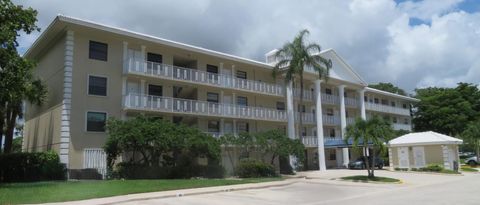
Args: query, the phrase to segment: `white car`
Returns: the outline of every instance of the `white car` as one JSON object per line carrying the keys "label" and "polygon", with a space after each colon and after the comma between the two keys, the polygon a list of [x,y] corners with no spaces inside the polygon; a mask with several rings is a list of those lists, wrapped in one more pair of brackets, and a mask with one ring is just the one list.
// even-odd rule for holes
{"label": "white car", "polygon": [[471,165],[476,165],[478,164],[478,160],[476,156],[475,156],[465,159],[465,163]]}

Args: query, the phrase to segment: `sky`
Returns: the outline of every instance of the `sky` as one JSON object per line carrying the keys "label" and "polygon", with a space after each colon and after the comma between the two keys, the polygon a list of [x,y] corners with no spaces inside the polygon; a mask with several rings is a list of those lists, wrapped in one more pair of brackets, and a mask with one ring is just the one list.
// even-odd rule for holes
{"label": "sky", "polygon": [[[278,0],[246,0],[238,1],[216,0],[146,0],[142,1],[98,0],[69,1],[65,0],[26,0],[13,2],[38,10],[38,25],[44,29],[59,14],[90,20],[201,47],[261,61],[265,60],[264,54],[273,49],[278,48],[292,39],[302,29],[310,30],[309,41],[320,44],[323,49],[333,48],[369,83],[390,82],[410,92],[417,88],[432,86],[453,87],[459,82],[480,83],[480,0],[335,0],[300,0],[296,1]],[[40,34],[35,33],[30,35],[22,35],[19,39],[19,51],[24,52]]]}

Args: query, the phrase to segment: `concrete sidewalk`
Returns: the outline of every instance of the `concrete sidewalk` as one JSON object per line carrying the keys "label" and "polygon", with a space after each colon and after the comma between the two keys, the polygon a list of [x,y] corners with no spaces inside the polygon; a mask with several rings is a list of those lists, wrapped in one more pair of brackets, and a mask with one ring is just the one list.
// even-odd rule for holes
{"label": "concrete sidewalk", "polygon": [[47,203],[45,204],[58,205],[84,205],[86,204],[91,205],[95,204],[96,205],[113,204],[136,201],[166,198],[188,196],[194,195],[215,193],[222,192],[226,192],[242,190],[251,189],[256,189],[276,187],[284,186],[293,184],[299,182],[306,180],[303,178],[291,178],[280,181],[254,183],[240,184],[236,185],[220,186],[209,187],[188,189],[184,189],[167,191],[153,192],[134,194],[123,195],[110,197],[90,199],[86,200],[72,201],[53,203]]}

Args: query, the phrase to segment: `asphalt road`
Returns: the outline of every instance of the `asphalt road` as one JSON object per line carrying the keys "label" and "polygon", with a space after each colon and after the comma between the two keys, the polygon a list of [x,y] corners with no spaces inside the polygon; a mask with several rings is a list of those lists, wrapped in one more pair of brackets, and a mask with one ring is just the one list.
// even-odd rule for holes
{"label": "asphalt road", "polygon": [[480,204],[480,174],[466,174],[463,176],[451,176],[428,174],[402,173],[383,171],[377,172],[377,175],[382,176],[395,177],[403,180],[404,184],[380,184],[360,183],[331,180],[331,178],[355,174],[364,174],[363,172],[344,170],[334,170],[327,173],[307,173],[306,176],[313,178],[287,186],[208,194],[159,199],[154,199],[129,202],[123,204],[143,204],[186,205],[200,204],[211,205],[236,205],[253,204],[257,205],[290,204],[301,205],[306,204],[310,205],[319,204],[340,204],[344,205],[353,204],[406,204],[410,205],[421,204]]}

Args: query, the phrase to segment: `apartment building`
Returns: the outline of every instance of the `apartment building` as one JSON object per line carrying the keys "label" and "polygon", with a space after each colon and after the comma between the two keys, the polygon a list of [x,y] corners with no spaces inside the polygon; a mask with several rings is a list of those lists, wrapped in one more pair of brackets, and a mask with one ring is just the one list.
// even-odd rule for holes
{"label": "apartment building", "polygon": [[[46,82],[49,92],[47,102],[40,107],[27,105],[23,147],[25,151],[56,150],[60,155],[61,160],[70,169],[96,168],[102,171],[105,167],[105,155],[102,149],[107,137],[104,126],[107,118],[112,117],[126,119],[142,114],[196,127],[217,137],[227,133],[256,132],[272,129],[282,129],[291,137],[301,137],[307,148],[307,168],[312,169],[342,167],[357,155],[342,139],[345,127],[359,117],[366,119],[374,115],[380,115],[391,121],[395,129],[411,130],[410,103],[417,99],[369,88],[364,80],[331,48],[317,54],[332,60],[333,65],[328,81],[319,81],[313,70],[305,68],[304,106],[294,108],[286,99],[292,98],[295,103],[299,100],[299,85],[284,85],[284,80],[271,78],[272,65],[276,62],[272,52],[266,53],[266,62],[260,62],[126,30],[66,16],[57,16],[26,53],[25,57],[38,61],[34,74]],[[300,116],[304,125],[300,128],[298,123]]]}

